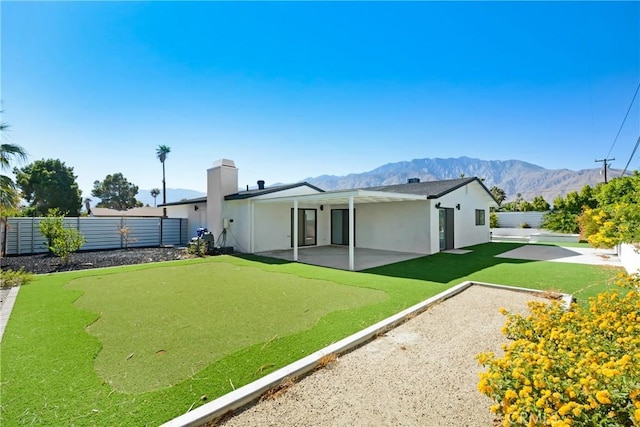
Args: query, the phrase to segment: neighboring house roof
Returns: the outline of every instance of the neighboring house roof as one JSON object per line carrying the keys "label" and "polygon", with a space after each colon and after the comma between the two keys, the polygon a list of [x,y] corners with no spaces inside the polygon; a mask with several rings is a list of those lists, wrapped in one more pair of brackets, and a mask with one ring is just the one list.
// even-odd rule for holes
{"label": "neighboring house roof", "polygon": [[376,191],[381,191],[397,193],[423,195],[427,196],[428,199],[436,199],[445,195],[472,182],[477,181],[495,202],[495,199],[490,191],[486,187],[478,177],[471,177],[469,178],[462,178],[446,180],[432,181],[428,181],[416,183],[408,183],[391,185],[365,188],[363,190]]}
{"label": "neighboring house roof", "polygon": [[161,208],[147,207],[140,207],[134,208],[127,210],[122,211],[114,209],[95,207],[91,209],[92,216],[97,217],[124,217],[122,216],[131,217],[163,217],[163,211]]}
{"label": "neighboring house roof", "polygon": [[276,186],[262,189],[252,189],[243,191],[233,194],[225,196],[225,200],[240,200],[277,192],[291,189],[303,186],[306,186],[315,190],[319,192],[323,192],[325,191],[317,187],[306,182],[299,183]]}
{"label": "neighboring house roof", "polygon": [[207,203],[207,197],[205,196],[206,197],[201,197],[190,199],[185,199],[180,201],[167,203],[165,204],[158,204],[159,207],[174,206],[189,204],[206,203]]}

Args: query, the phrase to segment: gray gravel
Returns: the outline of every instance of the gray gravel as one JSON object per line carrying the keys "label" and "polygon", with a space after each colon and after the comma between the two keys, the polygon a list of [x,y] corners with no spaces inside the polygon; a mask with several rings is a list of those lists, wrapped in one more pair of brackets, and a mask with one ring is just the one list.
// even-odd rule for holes
{"label": "gray gravel", "polygon": [[71,254],[68,264],[62,265],[58,257],[46,254],[7,256],[0,259],[0,266],[2,270],[10,269],[16,271],[22,268],[28,272],[39,274],[107,267],[182,259],[191,257],[184,248],[170,247],[156,247],[152,248],[137,248],[78,252]]}
{"label": "gray gravel", "polygon": [[492,402],[477,391],[478,374],[482,369],[475,360],[475,355],[484,351],[501,352],[501,343],[507,341],[500,331],[506,318],[498,312],[500,307],[519,312],[526,312],[526,302],[537,298],[525,293],[477,286],[473,286],[460,294],[435,306],[368,344],[341,357],[331,366],[316,372],[302,379],[277,398],[260,402],[224,422],[225,427],[246,426],[491,426],[497,421],[488,409]]}

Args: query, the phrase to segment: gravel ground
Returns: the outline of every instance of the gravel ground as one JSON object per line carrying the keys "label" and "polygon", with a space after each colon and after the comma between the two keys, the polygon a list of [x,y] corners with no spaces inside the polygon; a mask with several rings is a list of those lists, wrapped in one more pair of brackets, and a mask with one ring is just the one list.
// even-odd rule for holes
{"label": "gravel ground", "polygon": [[500,331],[506,319],[499,312],[500,306],[518,312],[526,311],[526,302],[537,298],[526,293],[474,286],[433,307],[377,339],[339,358],[335,363],[304,378],[275,398],[263,400],[222,423],[226,427],[249,426],[379,426],[383,425],[404,426],[492,426],[499,422],[489,410],[491,400],[477,391],[478,374],[482,369],[475,360],[475,355],[486,350],[501,354],[501,343],[507,341]]}
{"label": "gravel ground", "polygon": [[182,259],[191,257],[184,248],[166,247],[157,247],[153,248],[137,248],[80,252],[71,254],[68,265],[61,265],[59,258],[48,254],[9,256],[0,259],[0,267],[4,270],[8,269],[15,270],[22,268],[28,272],[39,274],[107,267]]}

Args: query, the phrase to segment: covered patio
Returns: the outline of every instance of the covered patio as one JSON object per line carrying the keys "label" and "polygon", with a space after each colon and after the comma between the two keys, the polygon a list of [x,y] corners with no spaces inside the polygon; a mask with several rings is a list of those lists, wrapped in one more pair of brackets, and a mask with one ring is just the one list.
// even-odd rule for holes
{"label": "covered patio", "polygon": [[[356,189],[357,190],[341,190],[312,194],[267,198],[253,201],[251,205],[251,242],[256,241],[253,235],[255,228],[255,205],[264,204],[283,203],[290,204],[292,211],[292,249],[272,250],[264,252],[254,252],[251,245],[251,253],[298,262],[347,270],[356,271],[419,257],[425,254],[375,249],[355,248],[355,232],[354,213],[355,205],[395,202],[418,201],[428,201],[428,196],[420,194],[407,194]],[[301,204],[317,206],[322,210],[324,205],[343,205],[348,207],[348,236],[346,245],[299,246],[299,223],[298,213]]]}
{"label": "covered patio", "polygon": [[[299,248],[297,252],[297,262],[337,269],[359,271],[394,263],[400,262],[425,256],[424,254],[391,251],[363,248],[353,248],[353,268],[350,268],[349,247],[345,246],[329,245],[331,246],[318,246]],[[291,261],[295,261],[293,248],[288,250],[277,250],[261,252],[256,254],[262,256]]]}

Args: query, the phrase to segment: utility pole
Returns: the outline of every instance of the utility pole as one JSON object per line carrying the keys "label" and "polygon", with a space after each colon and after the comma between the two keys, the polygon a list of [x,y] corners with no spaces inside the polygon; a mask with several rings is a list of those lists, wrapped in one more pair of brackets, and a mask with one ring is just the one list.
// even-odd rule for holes
{"label": "utility pole", "polygon": [[605,184],[608,182],[607,177],[607,170],[608,166],[607,162],[609,162],[615,160],[615,158],[607,159],[606,157],[605,159],[597,160],[596,158],[595,162],[603,162],[604,172],[604,182]]}

